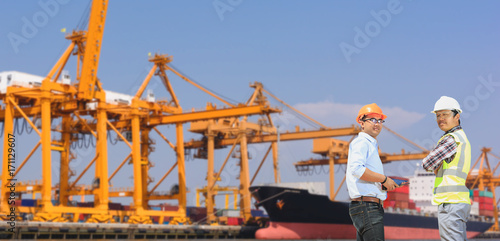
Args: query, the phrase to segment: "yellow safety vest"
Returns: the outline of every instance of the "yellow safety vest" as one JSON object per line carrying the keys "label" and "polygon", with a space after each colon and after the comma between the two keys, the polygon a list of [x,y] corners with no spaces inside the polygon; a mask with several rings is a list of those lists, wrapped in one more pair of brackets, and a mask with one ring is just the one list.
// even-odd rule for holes
{"label": "yellow safety vest", "polygon": [[435,179],[432,202],[434,205],[438,205],[442,203],[465,203],[470,204],[469,191],[465,184],[470,169],[471,161],[471,151],[470,144],[464,132],[461,128],[460,130],[444,135],[438,142],[442,140],[446,136],[451,135],[455,140],[457,144],[457,151],[453,159],[449,164],[443,161],[443,165],[439,170]]}

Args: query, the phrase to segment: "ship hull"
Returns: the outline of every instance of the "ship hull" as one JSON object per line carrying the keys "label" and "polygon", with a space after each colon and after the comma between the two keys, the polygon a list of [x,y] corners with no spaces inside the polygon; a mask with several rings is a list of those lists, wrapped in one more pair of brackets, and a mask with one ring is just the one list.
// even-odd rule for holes
{"label": "ship hull", "polygon": [[[269,216],[270,220],[268,227],[257,230],[256,235],[256,239],[356,239],[356,231],[353,225],[348,212],[349,206],[349,202],[340,202],[330,201],[328,197],[324,195],[311,194],[306,190],[282,187],[270,186],[256,186],[250,188],[254,197],[257,201],[257,205],[264,207]],[[419,240],[432,239],[439,239],[438,222],[437,217],[417,215],[418,214],[394,213],[390,213],[386,212],[384,216],[385,236],[386,239],[415,239]],[[467,234],[468,238],[472,238],[486,231],[493,223],[487,222],[469,221],[467,224]]]}

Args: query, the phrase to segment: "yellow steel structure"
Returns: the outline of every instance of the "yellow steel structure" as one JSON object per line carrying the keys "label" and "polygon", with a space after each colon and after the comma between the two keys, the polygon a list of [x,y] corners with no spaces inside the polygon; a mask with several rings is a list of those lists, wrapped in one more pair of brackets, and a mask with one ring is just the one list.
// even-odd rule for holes
{"label": "yellow steel structure", "polygon": [[[225,209],[229,209],[230,207],[230,203],[232,206],[233,204],[232,209],[237,209],[238,205],[237,201],[238,199],[239,189],[235,187],[222,187],[216,186],[211,189],[214,191],[214,195],[224,195],[225,197]],[[206,187],[204,188],[197,188],[196,191],[196,207],[200,207],[201,203],[200,194],[206,196],[208,188]],[[229,201],[229,196],[232,195],[234,200],[231,204]]]}
{"label": "yellow steel structure", "polygon": [[[355,135],[361,130],[355,127],[332,129],[325,126],[289,106],[293,110],[321,126],[320,130],[302,131],[297,127],[295,132],[278,133],[269,115],[264,119],[260,119],[258,123],[253,123],[244,118],[240,120],[232,118],[206,121],[191,122],[190,132],[200,133],[205,136],[204,140],[192,141],[185,143],[185,149],[198,149],[198,153],[196,157],[207,159],[208,163],[207,180],[207,186],[202,190],[206,190],[205,201],[207,209],[207,214],[209,222],[213,222],[215,218],[212,214],[215,206],[214,197],[217,192],[213,189],[216,185],[216,181],[222,172],[236,145],[239,144],[240,171],[239,175],[240,183],[239,187],[240,193],[240,215],[246,220],[251,219],[251,194],[249,188],[260,170],[270,151],[272,151],[275,182],[279,184],[280,180],[278,165],[278,141],[284,141],[303,140],[316,138]],[[270,146],[253,177],[250,177],[247,148],[248,144],[264,143],[271,142]],[[254,93],[247,102],[247,105],[258,104],[268,105],[267,97],[263,94],[266,93],[275,98],[283,104],[288,105],[274,96],[264,89],[261,83],[256,82],[250,86],[256,89]],[[225,146],[232,146],[224,162],[218,172],[214,172],[214,151]]]}
{"label": "yellow steel structure", "polygon": [[[471,190],[477,188],[481,191],[484,191],[486,188],[493,193],[493,200],[494,216],[495,224],[491,228],[492,231],[499,231],[498,210],[498,205],[500,201],[496,199],[496,187],[500,186],[500,175],[495,175],[499,166],[500,166],[500,162],[499,161],[493,169],[490,163],[488,156],[492,156],[499,160],[500,160],[500,157],[495,155],[491,152],[491,148],[485,147],[481,149],[481,154],[472,166],[469,173],[466,183],[467,187]],[[479,165],[478,169],[474,169],[477,165],[478,163]]]}
{"label": "yellow steel structure", "polygon": [[[95,91],[98,86],[97,73],[100,57],[100,50],[101,50],[108,5],[108,0],[101,0],[99,1],[94,1],[91,7],[89,24],[85,42],[85,50],[83,56],[83,61],[80,81],[78,87],[78,99],[91,100],[95,98]],[[102,89],[98,90],[102,92]]]}
{"label": "yellow steel structure", "polygon": [[[187,222],[186,211],[186,191],[183,123],[194,121],[255,115],[267,115],[280,111],[260,103],[248,105],[240,104],[236,106],[231,104],[193,82],[168,65],[172,60],[171,56],[157,54],[149,59],[154,65],[129,105],[106,103],[106,94],[97,76],[98,67],[108,4],[107,0],[94,0],[91,7],[88,31],[74,31],[67,37],[71,43],[42,82],[40,87],[28,88],[17,86],[8,86],[5,94],[0,95],[4,105],[0,112],[0,118],[4,123],[5,130],[0,195],[0,213],[3,218],[10,213],[9,199],[11,192],[8,185],[28,162],[33,153],[41,146],[42,170],[42,181],[34,185],[19,182],[16,186],[16,192],[23,193],[40,192],[41,198],[36,207],[28,208],[20,207],[21,211],[32,212],[36,221],[56,221],[61,222],[78,220],[79,214],[91,214],[87,222],[114,222],[113,216],[129,216],[128,222],[137,223],[151,223],[151,216],[169,217],[173,217],[172,223]],[[219,109],[210,103],[204,111],[190,112],[184,113],[164,71],[172,71],[183,79],[222,101],[230,107]],[[152,128],[175,150],[176,162],[160,181],[152,189],[148,191],[150,162],[148,158],[152,143],[149,137]],[[40,135],[40,140],[15,172],[8,168],[13,159],[9,154],[14,149],[9,145],[14,129],[14,121],[22,118]],[[70,161],[75,158],[70,149],[77,133],[90,134],[96,138],[95,155],[86,167],[74,181],[69,181],[75,173],[70,168]],[[118,168],[108,177],[108,133],[111,129],[130,147],[131,152]],[[127,191],[110,189],[109,181],[129,159],[133,165],[134,187]],[[159,76],[170,95],[170,101],[147,101],[140,98],[153,75]],[[175,194],[162,194],[154,191],[171,171],[177,166],[179,191]],[[57,82],[69,58],[72,54],[77,56],[76,83],[72,85]],[[161,199],[177,199],[179,207],[178,211],[155,211],[148,208],[148,201]],[[133,204],[130,211],[109,210],[109,197],[133,196]],[[77,195],[93,195],[94,203],[93,207],[75,207],[69,205],[71,197]],[[52,176],[52,151],[59,151],[60,163],[60,179],[58,185],[53,185]],[[176,137],[175,146],[156,129],[158,125],[175,125]],[[77,184],[80,179],[94,164],[94,184],[90,187]],[[117,130],[128,130],[131,134],[130,142]],[[59,132],[60,140],[52,140],[53,132]],[[54,119],[61,119],[60,124],[53,130]],[[40,128],[33,123],[36,118],[41,120]],[[57,197],[57,203],[52,202]]]}

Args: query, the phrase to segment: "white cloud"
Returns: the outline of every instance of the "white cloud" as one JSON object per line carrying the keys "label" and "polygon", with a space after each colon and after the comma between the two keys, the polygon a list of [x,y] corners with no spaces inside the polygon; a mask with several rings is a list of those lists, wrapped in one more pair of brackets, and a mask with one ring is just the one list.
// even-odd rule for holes
{"label": "white cloud", "polygon": [[[329,127],[341,127],[356,124],[355,120],[359,110],[364,105],[356,104],[339,103],[327,100],[321,102],[296,104],[294,107],[312,118]],[[386,120],[387,127],[397,130],[408,128],[425,117],[425,114],[409,111],[399,107],[394,107],[380,106],[383,111],[388,117]]]}

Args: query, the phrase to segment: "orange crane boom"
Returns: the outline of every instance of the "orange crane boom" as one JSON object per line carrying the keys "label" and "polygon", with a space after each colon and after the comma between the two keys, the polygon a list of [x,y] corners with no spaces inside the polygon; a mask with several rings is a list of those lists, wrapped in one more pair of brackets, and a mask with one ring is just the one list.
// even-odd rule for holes
{"label": "orange crane boom", "polygon": [[95,91],[97,84],[97,74],[100,58],[100,54],[107,12],[108,4],[108,0],[94,0],[91,7],[89,24],[86,36],[85,50],[83,60],[82,73],[78,88],[78,97],[81,99],[92,100],[95,96]]}

